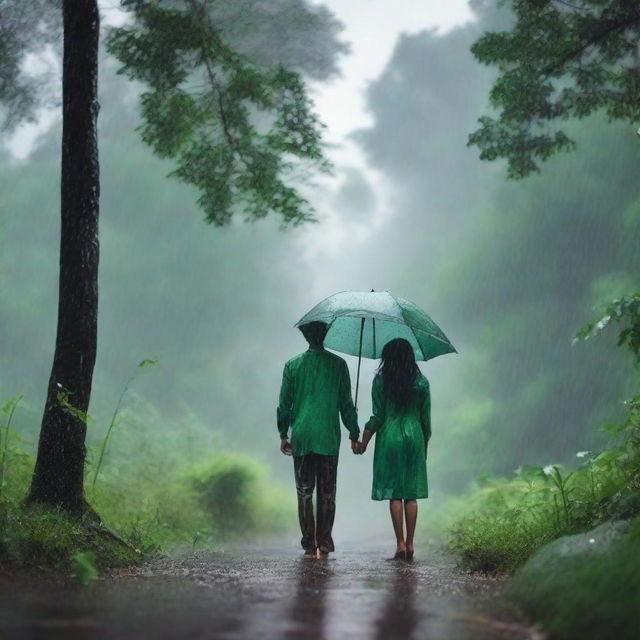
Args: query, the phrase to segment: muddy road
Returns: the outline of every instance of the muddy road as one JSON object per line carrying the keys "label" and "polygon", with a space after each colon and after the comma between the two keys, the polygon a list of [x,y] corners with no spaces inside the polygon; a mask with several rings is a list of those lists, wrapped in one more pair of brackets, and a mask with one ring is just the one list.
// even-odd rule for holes
{"label": "muddy road", "polygon": [[378,547],[342,547],[327,560],[305,560],[295,547],[254,546],[217,551],[205,551],[179,558],[157,560],[139,568],[102,577],[85,588],[70,579],[15,576],[0,577],[0,638],[15,639],[172,639],[326,639],[366,639],[495,640],[513,638],[534,640],[542,637],[519,621],[516,613],[506,608],[501,597],[502,580],[462,573],[450,561],[434,552],[416,558],[412,564],[385,559],[390,550]]}

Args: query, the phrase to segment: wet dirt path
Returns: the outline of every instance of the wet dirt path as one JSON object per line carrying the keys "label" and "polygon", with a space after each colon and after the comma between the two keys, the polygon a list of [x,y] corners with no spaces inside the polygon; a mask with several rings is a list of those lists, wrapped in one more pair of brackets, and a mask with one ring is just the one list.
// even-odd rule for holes
{"label": "wet dirt path", "polygon": [[59,638],[224,639],[370,639],[490,640],[513,639],[538,640],[541,636],[521,623],[501,600],[501,580],[467,574],[456,569],[450,561],[434,553],[416,559],[412,564],[387,560],[382,548],[344,548],[326,560],[303,559],[295,548],[252,547],[223,551],[204,551],[177,559],[159,559],[138,569],[100,578],[84,588],[70,580],[15,577],[0,578],[0,638],[55,640]]}

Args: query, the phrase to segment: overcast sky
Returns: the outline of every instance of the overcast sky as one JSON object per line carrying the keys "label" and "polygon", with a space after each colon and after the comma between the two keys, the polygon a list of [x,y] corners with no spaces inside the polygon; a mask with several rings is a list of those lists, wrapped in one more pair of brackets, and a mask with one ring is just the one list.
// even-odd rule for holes
{"label": "overcast sky", "polygon": [[[364,224],[354,223],[353,218],[336,209],[333,201],[310,194],[323,224],[305,229],[309,237],[306,246],[310,258],[332,259],[342,255],[357,243],[366,242],[372,233],[376,233],[385,218],[394,212],[388,201],[384,177],[376,174],[367,164],[360,148],[349,136],[354,131],[372,125],[371,118],[365,106],[365,92],[368,84],[378,78],[389,61],[399,37],[404,33],[412,34],[426,30],[436,30],[441,34],[472,19],[467,0],[432,0],[417,2],[413,0],[331,0],[324,2],[344,25],[343,39],[350,43],[351,51],[340,59],[341,76],[329,83],[318,83],[312,87],[317,110],[323,122],[327,125],[326,140],[330,147],[329,154],[336,167],[332,188],[336,188],[345,175],[345,170],[351,167],[357,168],[375,193],[375,210],[370,212]],[[320,279],[313,294],[322,297],[331,286]]]}

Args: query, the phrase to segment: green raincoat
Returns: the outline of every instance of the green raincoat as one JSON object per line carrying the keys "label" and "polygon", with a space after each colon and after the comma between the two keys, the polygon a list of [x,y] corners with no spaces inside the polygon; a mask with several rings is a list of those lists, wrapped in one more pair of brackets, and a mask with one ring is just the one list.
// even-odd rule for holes
{"label": "green raincoat", "polygon": [[426,459],[427,444],[431,435],[429,382],[419,373],[415,382],[413,397],[405,410],[398,410],[385,395],[382,375],[377,375],[373,381],[372,390],[373,415],[364,427],[376,434],[372,494],[372,500],[405,499],[428,498]]}
{"label": "green raincoat", "polygon": [[346,361],[325,349],[310,349],[288,361],[284,368],[278,408],[278,428],[281,439],[286,439],[291,426],[291,447],[294,456],[302,456],[311,453],[335,456],[339,454],[340,436],[339,414],[348,431],[351,440],[358,440],[360,432],[351,394],[350,379]]}

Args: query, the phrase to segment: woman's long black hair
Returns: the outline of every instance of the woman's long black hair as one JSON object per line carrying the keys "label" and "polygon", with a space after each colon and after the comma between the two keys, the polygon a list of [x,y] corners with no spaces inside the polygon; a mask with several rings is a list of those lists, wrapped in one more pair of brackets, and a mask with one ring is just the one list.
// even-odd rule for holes
{"label": "woman's long black hair", "polygon": [[385,394],[398,409],[403,409],[407,407],[412,397],[414,384],[419,371],[412,346],[408,341],[402,338],[397,338],[387,343],[382,350],[381,363],[378,369],[378,374],[382,375]]}

